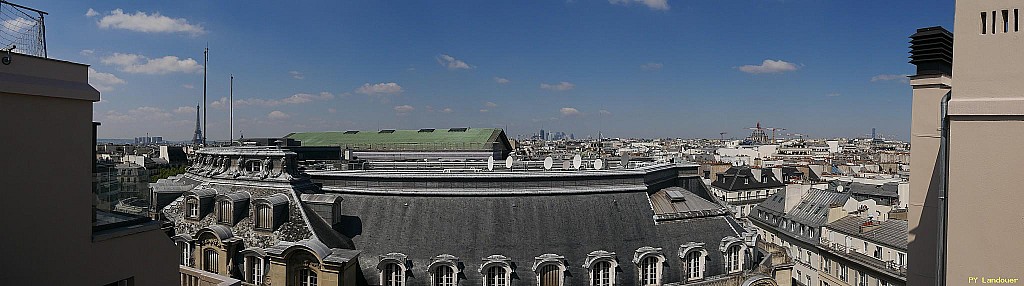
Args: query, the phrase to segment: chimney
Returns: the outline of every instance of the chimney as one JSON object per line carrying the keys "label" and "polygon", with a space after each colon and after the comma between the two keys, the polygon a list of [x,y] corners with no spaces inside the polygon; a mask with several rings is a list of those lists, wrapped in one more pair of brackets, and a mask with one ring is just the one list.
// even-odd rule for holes
{"label": "chimney", "polygon": [[862,234],[869,231],[873,230],[877,228],[882,224],[880,223],[882,222],[871,219],[867,220],[861,224],[859,233],[860,232]]}
{"label": "chimney", "polygon": [[917,75],[952,75],[953,47],[953,37],[952,33],[939,26],[924,28],[917,29],[916,33],[911,36],[911,57],[911,63],[917,66]]}
{"label": "chimney", "polygon": [[844,209],[842,204],[836,203],[832,203],[834,204],[829,205],[829,210],[826,223],[831,223],[843,218],[847,216],[848,214]]}

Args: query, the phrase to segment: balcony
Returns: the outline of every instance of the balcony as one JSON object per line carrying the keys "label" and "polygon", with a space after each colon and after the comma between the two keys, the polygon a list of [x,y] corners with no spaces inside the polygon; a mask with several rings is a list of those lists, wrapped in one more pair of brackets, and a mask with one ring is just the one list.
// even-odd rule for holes
{"label": "balcony", "polygon": [[893,260],[883,261],[857,251],[857,249],[853,247],[848,248],[844,245],[836,242],[832,242],[825,238],[821,238],[820,243],[823,249],[838,256],[843,257],[860,264],[874,269],[877,271],[890,274],[903,279],[906,279],[906,269],[905,265],[899,265]]}

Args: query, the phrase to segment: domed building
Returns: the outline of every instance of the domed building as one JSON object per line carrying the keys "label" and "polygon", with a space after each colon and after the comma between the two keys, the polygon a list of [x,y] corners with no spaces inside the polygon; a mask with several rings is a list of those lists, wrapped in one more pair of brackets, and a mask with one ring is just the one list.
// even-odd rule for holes
{"label": "domed building", "polygon": [[694,164],[669,163],[631,169],[601,169],[601,164],[564,164],[561,169],[537,168],[527,171],[523,162],[513,162],[512,167],[496,166],[445,169],[425,163],[418,167],[399,170],[298,171],[294,152],[265,147],[202,148],[188,173],[161,181],[154,186],[154,199],[174,229],[174,237],[181,248],[184,267],[236,278],[253,285],[739,285],[778,285],[772,278],[783,277],[787,286],[792,264],[782,251],[759,248],[754,230],[743,228],[723,205],[707,192]]}

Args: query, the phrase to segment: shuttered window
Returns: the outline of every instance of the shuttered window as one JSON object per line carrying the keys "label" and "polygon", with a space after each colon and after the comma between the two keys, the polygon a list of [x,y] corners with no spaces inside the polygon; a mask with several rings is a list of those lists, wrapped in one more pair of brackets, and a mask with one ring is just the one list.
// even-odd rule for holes
{"label": "shuttered window", "polygon": [[216,250],[211,249],[207,249],[204,251],[203,270],[213,273],[218,273],[218,263],[219,255]]}
{"label": "shuttered window", "polygon": [[541,268],[541,273],[540,286],[560,286],[561,272],[558,266],[551,264],[547,264]]}
{"label": "shuttered window", "polygon": [[592,272],[592,286],[612,286],[611,273],[611,263],[607,261],[596,262]]}

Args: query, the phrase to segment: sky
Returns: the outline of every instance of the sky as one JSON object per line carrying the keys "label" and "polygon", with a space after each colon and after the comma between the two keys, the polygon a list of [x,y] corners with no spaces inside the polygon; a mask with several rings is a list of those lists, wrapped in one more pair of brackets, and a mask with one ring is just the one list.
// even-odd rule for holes
{"label": "sky", "polygon": [[912,92],[904,76],[915,72],[908,60],[908,38],[917,28],[941,25],[952,31],[954,1],[688,0],[532,1],[159,1],[50,1],[18,0],[19,4],[46,11],[48,57],[91,65],[89,82],[101,92],[101,101],[94,104],[94,120],[101,122],[99,138],[132,138],[149,134],[171,140],[190,140],[195,127],[196,107],[203,97],[203,48],[209,47],[207,94],[208,139],[225,140],[229,135],[227,101],[230,77],[234,76],[234,137],[280,137],[292,132],[465,127],[506,128],[512,137],[532,135],[542,129],[570,133],[581,139],[601,133],[607,137],[690,138],[746,137],[754,124],[787,129],[778,133],[823,137],[855,137],[869,134],[872,128],[890,138],[909,140]]}

